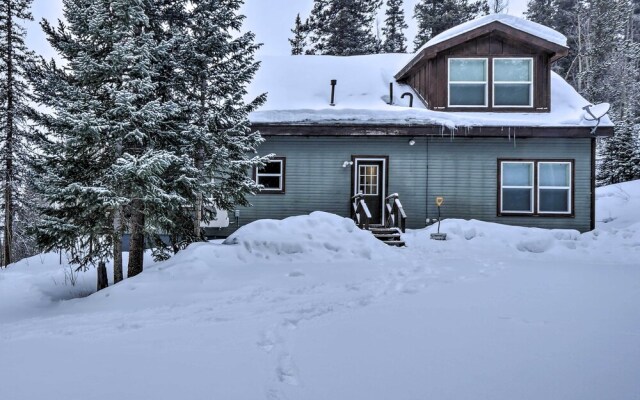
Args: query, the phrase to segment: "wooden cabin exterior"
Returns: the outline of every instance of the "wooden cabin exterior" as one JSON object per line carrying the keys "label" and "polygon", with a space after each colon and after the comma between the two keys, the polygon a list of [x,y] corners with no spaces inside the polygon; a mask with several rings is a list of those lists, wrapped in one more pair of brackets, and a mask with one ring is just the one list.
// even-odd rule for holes
{"label": "wooden cabin exterior", "polygon": [[[266,139],[259,149],[261,155],[275,155],[267,167],[249,172],[263,189],[251,199],[252,207],[238,209],[228,228],[207,231],[209,236],[226,236],[238,228],[258,219],[278,219],[320,210],[348,217],[352,216],[354,195],[362,193],[370,210],[373,224],[383,224],[388,217],[387,197],[395,193],[399,195],[407,215],[406,228],[423,228],[437,218],[436,197],[444,197],[443,217],[480,220],[528,227],[576,229],[583,232],[593,229],[595,224],[595,145],[597,136],[610,136],[614,131],[608,118],[595,122],[582,119],[582,107],[589,103],[550,70],[552,63],[567,54],[566,46],[533,34],[531,29],[516,29],[523,22],[506,20],[507,16],[490,16],[493,20],[423,48],[392,75],[392,82],[403,91],[420,98],[419,111],[405,107],[395,112],[399,96],[382,97],[389,111],[354,110],[351,103],[340,109],[329,107],[310,111],[293,98],[292,109],[267,111],[268,118],[256,117],[251,125]],[[464,90],[460,91],[462,101],[484,103],[461,106],[451,103],[451,86],[456,90],[473,86],[474,95],[466,97]],[[338,91],[336,103],[356,98],[372,83],[366,82],[348,94]],[[482,81],[460,82],[450,79],[452,60],[460,60],[461,70],[454,70],[451,75],[473,76]],[[505,72],[511,80],[501,78],[494,69],[517,68],[517,73]],[[291,62],[319,63],[322,58],[298,58]],[[301,69],[305,74],[317,69],[294,66],[289,76]],[[378,57],[359,61],[364,66],[376,64]],[[348,58],[330,58],[330,63],[348,63]],[[523,103],[513,107],[502,104],[505,100]],[[363,114],[367,116],[366,122],[350,116]]]}

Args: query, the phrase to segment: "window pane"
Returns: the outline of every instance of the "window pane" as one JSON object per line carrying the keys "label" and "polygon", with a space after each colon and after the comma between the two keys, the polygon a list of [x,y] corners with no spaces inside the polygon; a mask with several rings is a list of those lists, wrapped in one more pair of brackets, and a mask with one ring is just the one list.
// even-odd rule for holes
{"label": "window pane", "polygon": [[450,106],[485,106],[485,94],[486,86],[483,84],[450,84]]}
{"label": "window pane", "polygon": [[521,212],[531,212],[532,209],[531,205],[531,197],[532,189],[503,189],[502,194],[502,211]]}
{"label": "window pane", "polygon": [[527,82],[531,81],[531,60],[525,59],[494,59],[494,81],[498,82],[503,81],[516,82],[523,81]]}
{"label": "window pane", "polygon": [[540,212],[569,212],[569,189],[540,189],[539,196],[539,204]]}
{"label": "window pane", "polygon": [[531,88],[531,84],[496,84],[494,87],[494,104],[497,106],[531,106],[531,99],[530,95]]}
{"label": "window pane", "polygon": [[570,187],[570,171],[569,164],[553,163],[539,163],[539,172],[540,186],[555,186]]}
{"label": "window pane", "polygon": [[530,163],[502,163],[503,167],[502,171],[503,175],[502,182],[503,186],[532,186],[533,182],[533,176],[532,171],[533,165]]}
{"label": "window pane", "polygon": [[460,59],[450,59],[450,74],[449,79],[451,82],[458,81],[467,81],[482,82],[486,81],[486,60]]}
{"label": "window pane", "polygon": [[279,174],[281,173],[281,169],[282,163],[279,161],[269,161],[264,167],[260,168],[258,172],[260,173],[275,174]]}
{"label": "window pane", "polygon": [[259,175],[257,184],[263,185],[265,189],[280,189],[280,177],[276,176],[260,176]]}

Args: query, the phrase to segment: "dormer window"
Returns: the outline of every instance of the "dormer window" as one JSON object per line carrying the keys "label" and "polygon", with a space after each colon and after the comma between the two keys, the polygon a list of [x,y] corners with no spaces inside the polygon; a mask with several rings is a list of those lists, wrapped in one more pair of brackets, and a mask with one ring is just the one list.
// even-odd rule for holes
{"label": "dormer window", "polygon": [[493,58],[493,107],[533,107],[533,58]]}
{"label": "dormer window", "polygon": [[488,103],[488,64],[487,59],[479,58],[451,58],[449,61],[449,107],[487,107]]}
{"label": "dormer window", "polygon": [[533,73],[533,59],[522,57],[513,58],[493,57],[486,58],[448,58],[448,108],[533,108],[533,94],[534,90]]}

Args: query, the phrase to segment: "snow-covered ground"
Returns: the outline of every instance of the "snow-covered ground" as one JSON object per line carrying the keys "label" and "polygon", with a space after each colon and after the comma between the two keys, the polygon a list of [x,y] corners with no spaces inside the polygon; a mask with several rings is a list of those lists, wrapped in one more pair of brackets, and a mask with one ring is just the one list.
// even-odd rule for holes
{"label": "snow-covered ground", "polygon": [[388,248],[346,220],[323,212],[279,221],[259,221],[240,230],[225,244],[196,244],[165,263],[148,263],[144,273],[93,295],[95,270],[79,275],[71,286],[69,270],[55,253],[31,258],[0,272],[0,399],[292,399],[493,399],[640,399],[640,180],[598,190],[598,229],[586,234],[568,230],[552,231],[504,226],[476,221],[448,220],[441,225],[451,240],[439,242],[428,240],[431,228],[406,233],[407,249]]}

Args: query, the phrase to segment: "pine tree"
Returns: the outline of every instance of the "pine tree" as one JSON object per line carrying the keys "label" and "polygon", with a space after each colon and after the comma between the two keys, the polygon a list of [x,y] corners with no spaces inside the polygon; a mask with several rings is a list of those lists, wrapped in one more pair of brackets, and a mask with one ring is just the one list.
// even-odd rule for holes
{"label": "pine tree", "polygon": [[305,53],[307,30],[307,24],[303,24],[299,12],[296,17],[294,28],[290,31],[294,34],[292,38],[288,39],[291,46],[291,55],[301,55]]}
{"label": "pine tree", "polygon": [[524,14],[527,19],[552,28],[555,28],[554,20],[554,16],[556,12],[555,0],[529,0],[527,4],[527,9]]}
{"label": "pine tree", "polygon": [[31,222],[28,218],[32,218],[34,199],[28,196],[30,189],[30,161],[33,144],[32,132],[28,128],[29,115],[32,114],[31,104],[33,99],[28,82],[34,60],[34,54],[27,47],[25,43],[26,32],[22,24],[33,19],[30,10],[32,0],[1,0],[0,6],[0,102],[2,109],[0,116],[0,130],[2,162],[0,166],[0,176],[3,194],[2,201],[4,220],[2,263],[5,267],[23,257],[31,255],[34,250],[32,243],[26,232],[27,225]]}
{"label": "pine tree", "polygon": [[407,53],[407,39],[403,31],[408,28],[405,18],[403,7],[403,0],[387,0],[386,7],[386,14],[385,25],[382,29],[385,39],[382,48],[383,51],[389,53]]}
{"label": "pine tree", "polygon": [[383,0],[315,0],[309,19],[310,47],[306,54],[338,55],[343,56],[369,54],[377,53],[377,42],[373,24],[376,19],[377,12]]}
{"label": "pine tree", "polygon": [[509,0],[491,0],[490,5],[490,14],[506,13],[508,9],[509,5]]}
{"label": "pine tree", "polygon": [[[45,250],[64,249],[72,253],[72,261],[83,267],[105,260],[113,254],[114,238],[114,221],[127,217],[131,236],[128,275],[133,276],[141,272],[147,215],[152,222],[159,219],[170,210],[180,209],[187,202],[184,192],[192,192],[197,170],[181,155],[167,150],[179,140],[180,133],[170,129],[180,112],[173,101],[163,101],[157,82],[159,66],[157,60],[171,60],[169,43],[156,40],[143,3],[120,0],[95,2],[90,0],[67,0],[64,4],[68,26],[61,23],[55,28],[45,21],[42,25],[51,45],[67,63],[66,69],[58,68],[54,62],[42,63],[36,86],[40,102],[52,109],[54,113],[41,115],[41,122],[48,132],[51,140],[43,143],[44,154],[39,164],[41,174],[40,187],[47,204],[42,211],[44,220],[36,231],[38,241]],[[167,189],[179,184],[187,187],[181,192]],[[179,183],[174,181],[176,176],[183,176]]]}
{"label": "pine tree", "polygon": [[418,32],[414,41],[414,45],[416,51],[432,38],[442,32],[453,27],[482,15],[489,14],[489,6],[487,0],[478,0],[474,1],[462,0],[420,0],[415,7],[414,17],[418,23]]}

